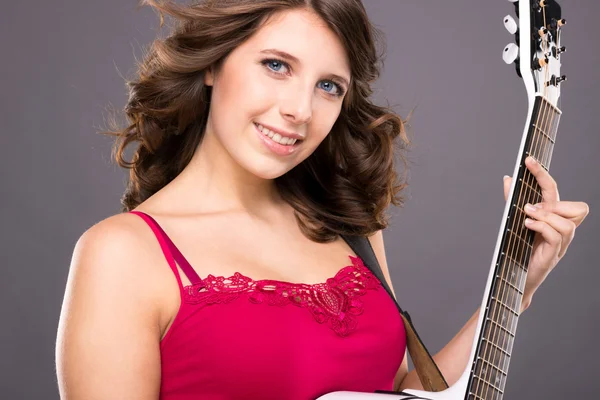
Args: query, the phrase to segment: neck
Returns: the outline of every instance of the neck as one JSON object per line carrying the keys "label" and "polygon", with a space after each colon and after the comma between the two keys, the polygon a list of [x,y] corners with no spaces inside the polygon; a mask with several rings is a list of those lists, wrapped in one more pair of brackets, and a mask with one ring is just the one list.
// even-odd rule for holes
{"label": "neck", "polygon": [[265,179],[257,176],[244,168],[235,161],[215,136],[208,128],[191,161],[173,183],[176,187],[177,196],[185,207],[190,207],[207,212],[244,212],[262,218],[266,218],[274,208],[281,208],[283,202],[273,179]]}
{"label": "neck", "polygon": [[524,150],[520,157],[520,166],[512,196],[509,200],[511,206],[501,233],[502,237],[500,249],[497,255],[493,277],[486,291],[487,302],[483,314],[483,325],[479,334],[478,345],[472,360],[471,377],[468,390],[480,399],[493,394],[494,398],[501,398],[503,394],[519,316],[521,311],[521,304],[526,282],[527,269],[533,245],[534,232],[524,228],[523,223],[526,216],[523,208],[526,203],[536,204],[542,200],[541,190],[535,179],[525,165],[526,156],[531,155],[548,170],[550,164],[560,116],[560,111],[553,106],[542,96],[537,96],[535,102],[533,112],[525,140]]}

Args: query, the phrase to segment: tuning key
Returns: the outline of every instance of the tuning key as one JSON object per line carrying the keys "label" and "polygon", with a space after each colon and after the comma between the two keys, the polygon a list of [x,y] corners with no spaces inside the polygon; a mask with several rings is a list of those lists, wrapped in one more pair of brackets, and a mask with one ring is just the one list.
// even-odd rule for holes
{"label": "tuning key", "polygon": [[518,57],[519,53],[519,48],[516,44],[512,43],[509,43],[504,49],[502,56],[503,59],[506,64],[510,64],[516,61]]}
{"label": "tuning key", "polygon": [[555,19],[557,18],[552,18],[549,25],[550,25],[550,28],[554,30],[555,29],[558,27],[561,27],[565,25],[566,24],[566,20],[564,18],[559,20]]}
{"label": "tuning key", "polygon": [[547,57],[546,58],[540,59],[536,58],[533,62],[532,65],[533,69],[539,70],[546,66],[547,66],[549,61]]}
{"label": "tuning key", "polygon": [[516,33],[518,29],[518,25],[514,18],[510,15],[506,15],[503,20],[504,25],[507,30],[510,34],[514,34]]}
{"label": "tuning key", "polygon": [[566,51],[566,47],[564,46],[559,47],[554,46],[553,48],[552,46],[552,55],[556,58],[558,58],[558,55],[565,52]]}
{"label": "tuning key", "polygon": [[557,86],[562,82],[567,80],[566,74],[559,77],[557,77],[554,75],[552,75],[549,82],[546,82],[546,86]]}

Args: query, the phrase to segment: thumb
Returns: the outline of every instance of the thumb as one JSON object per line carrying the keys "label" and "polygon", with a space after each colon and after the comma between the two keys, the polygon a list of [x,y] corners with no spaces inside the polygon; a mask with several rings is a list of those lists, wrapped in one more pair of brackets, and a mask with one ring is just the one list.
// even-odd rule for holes
{"label": "thumb", "polygon": [[505,174],[503,178],[504,188],[504,196],[505,202],[508,198],[508,196],[510,189],[510,187],[512,179],[510,176],[506,175]]}

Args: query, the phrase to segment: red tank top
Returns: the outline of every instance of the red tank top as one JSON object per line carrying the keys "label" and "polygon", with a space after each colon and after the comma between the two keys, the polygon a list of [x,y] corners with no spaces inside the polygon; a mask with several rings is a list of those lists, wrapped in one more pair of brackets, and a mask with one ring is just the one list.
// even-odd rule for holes
{"label": "red tank top", "polygon": [[[274,280],[254,280],[239,273],[226,277],[209,275],[201,279],[176,246],[152,217],[139,211],[131,211],[144,219],[156,236],[167,261],[179,284],[182,303],[172,325],[160,343],[161,361],[160,400],[215,399],[313,399],[330,392],[342,390],[369,392],[377,390],[392,390],[394,377],[403,359],[406,348],[406,338],[403,322],[396,306],[377,278],[363,263],[359,257],[349,255],[350,264],[342,267],[334,276],[319,284],[300,284]],[[191,284],[183,286],[177,266],[185,273]]]}

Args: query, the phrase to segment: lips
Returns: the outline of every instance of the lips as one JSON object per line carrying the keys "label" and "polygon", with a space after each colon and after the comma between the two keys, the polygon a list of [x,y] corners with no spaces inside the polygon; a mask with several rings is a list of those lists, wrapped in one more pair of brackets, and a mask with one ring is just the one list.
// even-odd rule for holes
{"label": "lips", "polygon": [[278,155],[282,156],[286,156],[291,154],[295,152],[299,145],[302,141],[298,140],[292,145],[283,145],[278,143],[274,141],[266,135],[261,132],[255,123],[255,130],[261,141],[269,150]]}
{"label": "lips", "polygon": [[305,137],[302,135],[293,132],[289,132],[285,131],[279,129],[259,122],[255,122],[254,124],[258,127],[258,125],[260,125],[264,128],[266,128],[274,133],[277,133],[284,137],[300,140],[303,140]]}

